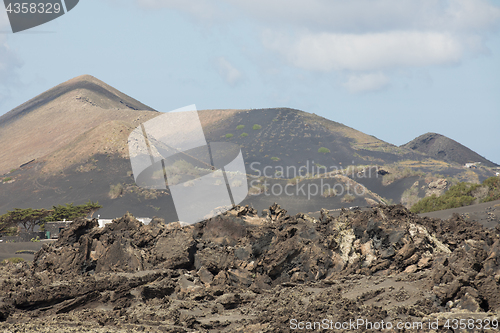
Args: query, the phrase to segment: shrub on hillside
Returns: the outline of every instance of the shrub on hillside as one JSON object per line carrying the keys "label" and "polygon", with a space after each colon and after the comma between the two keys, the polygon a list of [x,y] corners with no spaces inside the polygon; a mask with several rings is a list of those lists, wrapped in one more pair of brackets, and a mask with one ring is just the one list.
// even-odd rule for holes
{"label": "shrub on hillside", "polygon": [[325,197],[335,197],[337,194],[335,189],[329,188],[330,189],[326,189],[323,193],[322,196]]}
{"label": "shrub on hillside", "polygon": [[233,134],[229,133],[225,135],[226,138],[230,138],[233,137]]}
{"label": "shrub on hillside", "polygon": [[401,203],[406,206],[404,207],[410,208],[417,203],[420,199],[418,196],[418,187],[414,186],[410,188],[405,190],[402,195],[401,199]]}
{"label": "shrub on hillside", "polygon": [[299,176],[295,176],[297,177],[292,178],[287,181],[287,184],[292,185],[297,185],[303,178]]}
{"label": "shrub on hillside", "polygon": [[354,196],[350,194],[346,194],[342,199],[342,202],[350,203],[354,201],[355,199],[355,197]]}
{"label": "shrub on hillside", "polygon": [[435,194],[429,197],[424,198],[414,205],[412,206],[411,211],[415,213],[423,213],[466,206],[472,204],[476,198],[472,195],[472,192],[482,185],[477,184],[465,183],[458,183],[450,188],[444,195],[437,197]]}
{"label": "shrub on hillside", "polygon": [[488,193],[486,197],[483,201],[483,202],[487,202],[500,199],[500,177],[494,176],[487,179],[483,182],[483,185],[488,187]]}
{"label": "shrub on hillside", "polygon": [[243,137],[247,137],[248,135],[248,133],[241,133],[240,136]]}
{"label": "shrub on hillside", "polygon": [[18,257],[13,257],[11,258],[5,259],[6,262],[9,262],[15,264],[20,263],[26,261],[22,258]]}
{"label": "shrub on hillside", "polygon": [[[391,169],[391,172],[383,176],[382,181],[382,185],[386,186],[392,183],[397,180],[406,178],[414,176],[424,176],[424,173],[422,171],[414,170],[410,168],[407,167],[403,169],[396,167],[398,168]],[[444,178],[444,176],[438,177],[434,174],[434,178]]]}
{"label": "shrub on hillside", "polygon": [[330,150],[329,149],[325,147],[322,147],[318,149],[319,154],[320,153],[325,153],[323,154],[330,153]]}
{"label": "shrub on hillside", "polygon": [[239,125],[235,128],[238,130],[245,128],[245,125]]}
{"label": "shrub on hillside", "polygon": [[255,124],[253,126],[253,130],[259,130],[263,127],[261,125]]}
{"label": "shrub on hillside", "polygon": [[113,185],[110,186],[110,190],[108,194],[111,199],[115,199],[122,195],[124,190],[124,188],[122,184],[120,182],[119,184]]}

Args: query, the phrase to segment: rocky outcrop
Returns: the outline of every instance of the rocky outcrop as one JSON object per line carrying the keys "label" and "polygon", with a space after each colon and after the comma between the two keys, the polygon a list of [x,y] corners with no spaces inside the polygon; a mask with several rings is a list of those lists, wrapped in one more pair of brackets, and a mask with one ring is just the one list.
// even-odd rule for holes
{"label": "rocky outcrop", "polygon": [[[418,217],[401,206],[380,206],[364,211],[342,211],[339,217],[333,217],[324,209],[317,220],[305,214],[289,215],[275,203],[260,219],[252,208],[238,206],[224,214],[191,226],[159,223],[144,225],[128,214],[101,229],[95,220],[78,219],[60,235],[59,240],[39,250],[31,267],[10,265],[3,267],[1,285],[0,317],[4,320],[10,316],[55,316],[72,313],[80,319],[103,313],[93,309],[114,309],[105,313],[104,325],[119,321],[129,323],[155,321],[188,329],[222,330],[223,324],[205,320],[236,310],[254,330],[281,330],[287,326],[285,318],[295,314],[304,320],[322,315],[324,305],[339,320],[353,314],[375,319],[411,312],[416,317],[454,310],[482,313],[500,310],[500,240],[496,230],[484,230],[480,225],[465,221],[457,215],[447,221]],[[234,322],[226,325],[235,328],[243,324]],[[393,308],[388,307],[391,302],[399,305]],[[375,285],[373,278],[380,279]]]}

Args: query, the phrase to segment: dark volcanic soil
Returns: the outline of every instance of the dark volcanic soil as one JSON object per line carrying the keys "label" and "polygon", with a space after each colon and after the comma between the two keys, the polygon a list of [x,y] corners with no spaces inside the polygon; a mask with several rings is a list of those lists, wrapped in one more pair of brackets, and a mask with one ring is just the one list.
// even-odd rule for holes
{"label": "dark volcanic soil", "polygon": [[[296,325],[318,322],[334,324],[360,320],[379,323],[439,322],[439,331],[445,332],[446,320],[473,319],[476,327],[500,316],[500,228],[486,229],[476,222],[467,222],[457,214],[445,221],[411,214],[401,206],[382,206],[359,212],[344,211],[336,218],[323,211],[318,219],[302,214],[291,216],[274,204],[261,218],[254,209],[239,206],[225,214],[185,228],[176,223],[166,225],[157,219],[146,227],[128,214],[101,229],[95,220],[76,220],[54,243],[44,246],[36,255],[32,264],[3,265],[0,271],[0,331],[8,332],[190,332],[289,332]],[[359,325],[356,330],[367,331],[367,325]],[[406,332],[417,332],[423,329],[407,329]]]}

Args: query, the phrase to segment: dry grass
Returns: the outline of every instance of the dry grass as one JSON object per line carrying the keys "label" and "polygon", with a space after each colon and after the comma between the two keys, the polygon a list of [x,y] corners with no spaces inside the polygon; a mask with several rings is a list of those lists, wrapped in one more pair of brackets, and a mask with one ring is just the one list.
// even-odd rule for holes
{"label": "dry grass", "polygon": [[124,187],[120,182],[119,184],[113,185],[110,186],[110,190],[108,194],[111,199],[115,199],[121,196],[124,192]]}
{"label": "dry grass", "polygon": [[354,201],[355,199],[355,197],[354,196],[350,194],[346,194],[346,196],[345,194],[341,201],[346,203],[350,203]]}

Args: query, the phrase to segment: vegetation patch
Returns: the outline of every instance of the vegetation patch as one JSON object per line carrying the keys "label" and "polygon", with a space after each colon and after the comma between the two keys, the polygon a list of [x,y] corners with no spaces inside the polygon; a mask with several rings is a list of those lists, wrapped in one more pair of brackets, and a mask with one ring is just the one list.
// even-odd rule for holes
{"label": "vegetation patch", "polygon": [[320,153],[327,154],[325,153],[330,153],[330,150],[329,149],[325,147],[322,147],[318,149],[318,152]]}
{"label": "vegetation patch", "polygon": [[254,196],[259,195],[267,190],[267,187],[263,184],[257,184],[252,186],[249,191],[249,194]]}
{"label": "vegetation patch", "polygon": [[354,201],[355,199],[355,197],[354,196],[350,194],[346,194],[342,199],[341,201],[346,203],[350,203]]}
{"label": "vegetation patch", "polygon": [[253,126],[253,130],[259,130],[263,127],[261,125],[255,124]]}
{"label": "vegetation patch", "polygon": [[401,203],[406,206],[404,207],[410,208],[417,203],[420,199],[418,196],[419,191],[417,186],[413,186],[410,188],[405,190],[403,193],[401,199]]}
{"label": "vegetation patch", "polygon": [[4,262],[9,262],[15,264],[20,263],[26,261],[22,258],[18,257],[13,257],[11,258],[5,259]]}
{"label": "vegetation patch", "polygon": [[276,161],[280,161],[280,158],[278,157],[271,157],[271,160]]}
{"label": "vegetation patch", "polygon": [[441,196],[432,195],[421,200],[419,202],[412,206],[410,210],[415,213],[423,213],[466,206],[479,202],[487,202],[500,199],[500,177],[490,177],[481,184],[462,182],[452,186],[446,193]]}
{"label": "vegetation patch", "polygon": [[34,255],[37,251],[31,250],[19,250],[14,253],[16,254],[30,254]]}
{"label": "vegetation patch", "polygon": [[382,180],[382,184],[385,186],[389,185],[395,181],[401,179],[414,176],[423,176],[426,174],[422,171],[416,170],[414,170],[408,167],[404,168],[394,167],[392,167],[388,169],[390,173],[389,173],[383,176]]}
{"label": "vegetation patch", "polygon": [[496,200],[500,199],[500,177],[490,177],[483,182],[483,186],[487,186],[488,188],[488,192],[485,199],[483,199],[483,202],[487,202]]}
{"label": "vegetation patch", "polygon": [[248,133],[241,133],[240,136],[243,137],[247,137],[248,135]]}
{"label": "vegetation patch", "polygon": [[295,176],[297,177],[292,178],[287,181],[287,184],[292,185],[297,185],[303,178],[299,176]]}
{"label": "vegetation patch", "polygon": [[474,190],[475,190],[482,185],[477,184],[465,183],[463,182],[452,186],[446,193],[439,197],[434,194],[419,201],[419,202],[412,206],[411,211],[415,213],[423,213],[466,206],[472,204],[476,198],[472,194]]}
{"label": "vegetation patch", "polygon": [[96,211],[103,207],[97,202],[93,202],[89,200],[86,204],[74,206],[73,203],[63,205],[53,206],[51,214],[44,219],[47,221],[54,221],[73,220],[79,217],[92,216]]}
{"label": "vegetation patch", "polygon": [[333,197],[337,196],[337,191],[336,193],[335,189],[331,188],[330,189],[326,189],[323,193],[322,196],[325,197]]}
{"label": "vegetation patch", "polygon": [[110,190],[108,194],[111,199],[115,199],[121,196],[124,192],[124,188],[123,184],[119,183],[115,185],[110,185]]}
{"label": "vegetation patch", "polygon": [[3,179],[3,182],[7,182],[13,179],[11,178],[13,177],[7,177]]}
{"label": "vegetation patch", "polygon": [[239,125],[235,128],[238,130],[245,128],[245,125]]}
{"label": "vegetation patch", "polygon": [[226,138],[230,138],[233,137],[233,134],[229,133],[225,135]]}

